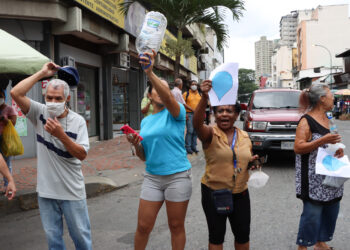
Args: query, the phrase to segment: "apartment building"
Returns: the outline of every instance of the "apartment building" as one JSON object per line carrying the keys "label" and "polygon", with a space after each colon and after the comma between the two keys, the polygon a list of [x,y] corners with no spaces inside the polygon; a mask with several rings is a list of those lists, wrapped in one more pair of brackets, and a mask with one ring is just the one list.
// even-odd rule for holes
{"label": "apartment building", "polygon": [[272,71],[272,87],[292,88],[296,88],[296,86],[294,82],[293,83],[292,64],[292,48],[288,46],[282,46],[275,50],[271,60],[272,66],[271,65]]}
{"label": "apartment building", "polygon": [[255,73],[256,79],[256,84],[259,84],[260,77],[263,76],[269,76],[271,73],[271,57],[273,54],[274,46],[274,42],[271,40],[267,40],[266,36],[262,36],[259,41],[255,42],[255,69],[256,75]]}
{"label": "apartment building", "polygon": [[207,27],[206,30],[206,43],[205,47],[203,51],[204,53],[199,55],[199,63],[198,67],[199,71],[199,81],[202,81],[208,79],[212,71],[219,66],[224,62],[224,57],[223,50],[218,50],[217,45],[217,39],[215,34],[214,31]]}
{"label": "apartment building", "polygon": [[297,33],[297,40],[299,80],[306,78],[312,78],[313,76],[311,69],[318,68],[321,70],[320,74],[325,75],[343,70],[343,63],[341,58],[336,58],[335,55],[340,53],[348,48],[350,43],[350,32],[343,32],[350,30],[349,5],[344,4],[342,5],[318,6],[317,8],[310,11],[304,11],[303,15],[304,19],[298,24]]}
{"label": "apartment building", "polygon": [[297,40],[297,36],[298,16],[298,11],[294,11],[287,15],[281,17],[280,24],[280,36],[281,38],[280,43],[283,47],[284,46],[292,47],[293,45]]}

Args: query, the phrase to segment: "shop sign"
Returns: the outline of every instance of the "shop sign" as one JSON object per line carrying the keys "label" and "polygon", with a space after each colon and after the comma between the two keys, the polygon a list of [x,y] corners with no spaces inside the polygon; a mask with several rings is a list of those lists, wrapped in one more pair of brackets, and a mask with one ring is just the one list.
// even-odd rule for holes
{"label": "shop sign", "polygon": [[46,92],[46,88],[49,81],[48,80],[44,80],[41,82],[42,88],[42,95],[45,96]]}
{"label": "shop sign", "polygon": [[197,58],[195,56],[191,56],[189,59],[189,70],[193,72],[195,74],[197,74]]}
{"label": "shop sign", "polygon": [[167,30],[165,32],[164,38],[161,45],[160,50],[160,52],[170,58],[175,61],[175,57],[170,57],[170,55],[166,52],[164,48],[166,47],[166,41],[168,40],[172,40],[176,41],[177,39],[176,37]]}
{"label": "shop sign", "polygon": [[[161,45],[160,52],[165,55],[169,58],[170,58],[174,61],[175,61],[175,57],[170,57],[170,55],[166,52],[164,48],[166,47],[166,41],[168,40],[172,40],[176,41],[177,39],[172,33],[167,30],[165,32],[164,38]],[[185,59],[183,55],[182,55],[180,59],[180,64],[183,66],[185,66]]]}
{"label": "shop sign", "polygon": [[[191,56],[191,57],[184,59],[186,58],[182,55],[180,59],[180,64],[194,73],[197,74],[197,59],[195,56]],[[175,61],[175,57],[170,57],[170,55],[166,52],[164,48],[166,47],[166,40],[168,39],[173,40],[177,40],[177,38],[167,30],[166,30],[164,38],[161,45],[160,52],[170,58]]]}
{"label": "shop sign", "polygon": [[78,3],[87,8],[98,15],[108,20],[117,26],[123,29],[124,29],[124,15],[122,15],[119,11],[119,4],[124,0],[74,0]]}
{"label": "shop sign", "polygon": [[19,107],[13,99],[12,101],[12,106],[16,111],[18,115],[17,114],[17,118],[15,128],[19,136],[26,136],[28,135],[27,130],[27,119]]}

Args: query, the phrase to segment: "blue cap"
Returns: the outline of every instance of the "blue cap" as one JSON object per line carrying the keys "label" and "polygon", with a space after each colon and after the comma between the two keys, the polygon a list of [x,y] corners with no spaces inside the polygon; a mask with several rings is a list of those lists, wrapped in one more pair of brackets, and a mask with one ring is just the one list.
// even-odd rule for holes
{"label": "blue cap", "polygon": [[71,87],[75,87],[78,85],[79,81],[79,75],[77,69],[73,67],[69,66],[60,67],[57,73],[58,75],[58,79],[60,79],[66,82]]}

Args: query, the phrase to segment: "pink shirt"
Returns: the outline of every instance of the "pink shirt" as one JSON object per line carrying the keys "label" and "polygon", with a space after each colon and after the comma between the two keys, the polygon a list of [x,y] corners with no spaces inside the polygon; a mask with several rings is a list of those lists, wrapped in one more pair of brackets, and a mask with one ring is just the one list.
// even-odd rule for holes
{"label": "pink shirt", "polygon": [[14,108],[5,104],[3,109],[0,110],[0,135],[2,135],[3,130],[6,124],[2,119],[5,118],[5,119],[9,119],[9,117],[17,115],[17,113]]}
{"label": "pink shirt", "polygon": [[185,104],[185,102],[182,95],[182,91],[177,87],[174,87],[172,91],[173,96],[174,96],[176,101],[182,104]]}

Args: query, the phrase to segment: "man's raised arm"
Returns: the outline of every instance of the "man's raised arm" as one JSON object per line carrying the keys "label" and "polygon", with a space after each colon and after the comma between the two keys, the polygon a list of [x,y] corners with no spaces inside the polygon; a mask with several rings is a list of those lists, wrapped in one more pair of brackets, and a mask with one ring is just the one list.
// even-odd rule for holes
{"label": "man's raised arm", "polygon": [[49,62],[44,65],[41,70],[29,77],[23,80],[16,85],[11,91],[11,95],[13,99],[24,113],[27,114],[30,108],[30,100],[26,95],[30,90],[39,80],[53,76],[57,71],[59,68],[59,66],[51,62]]}

